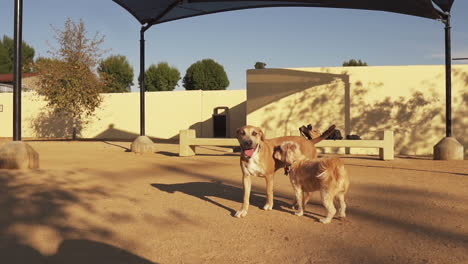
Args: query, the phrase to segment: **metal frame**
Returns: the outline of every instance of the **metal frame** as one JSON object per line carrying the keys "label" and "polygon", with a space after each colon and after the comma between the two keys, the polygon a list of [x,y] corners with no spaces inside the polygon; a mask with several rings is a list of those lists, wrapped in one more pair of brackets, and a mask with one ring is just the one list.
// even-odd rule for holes
{"label": "metal frame", "polygon": [[[233,11],[258,8],[275,7],[310,7],[333,8],[348,9],[365,10],[382,11],[417,16],[432,19],[442,19],[441,11],[434,6],[437,6],[444,11],[449,11],[451,7],[452,3],[446,3],[454,0],[417,0],[409,1],[399,0],[402,2],[407,2],[408,6],[404,8],[398,8],[389,0],[379,0],[385,4],[378,4],[379,1],[366,1],[367,3],[360,1],[355,1],[359,3],[353,5],[350,0],[335,1],[311,0],[302,0],[264,1],[260,0],[254,1],[248,1],[242,0],[238,1],[232,0],[174,0],[164,1],[160,0],[163,4],[152,7],[157,16],[153,17],[143,17],[139,16],[139,10],[144,8],[135,9],[124,0],[112,0],[126,10],[131,14],[142,24],[158,24],[186,18],[229,11]],[[250,2],[250,5],[245,6],[241,4],[237,6],[220,7],[220,9],[208,10],[201,8],[190,7],[191,4],[206,3],[211,3],[216,2],[220,4],[224,2],[240,2]],[[164,18],[164,16],[177,8],[190,10],[197,12],[190,14],[173,16],[172,18]],[[133,0],[130,2],[145,2],[147,0]],[[415,9],[425,10],[421,12],[416,12]],[[152,2],[158,2],[158,0],[153,0]],[[160,14],[159,11],[165,7]],[[251,2],[257,2],[254,4]]]}
{"label": "metal frame", "polygon": [[[15,0],[14,17],[14,67],[13,106],[13,141],[21,141],[21,110],[22,64],[21,60],[22,56],[22,22],[23,0]],[[450,12],[443,13],[439,11],[443,18],[442,21],[445,25],[445,55],[446,77],[446,137],[452,137],[451,96],[451,35]],[[152,25],[157,24],[159,19],[161,18],[177,5],[180,2],[175,2],[167,8],[164,12],[141,27],[140,34],[140,135],[145,136],[145,41],[144,34]],[[453,60],[459,60],[459,58]]]}
{"label": "metal frame", "polygon": [[[446,137],[451,137],[452,133],[451,88],[451,40],[451,17],[450,12],[442,12],[438,10],[436,11],[444,18],[441,20],[445,25],[445,54],[446,88]],[[177,6],[178,2],[176,2],[171,5],[162,13],[157,17],[149,21],[146,25],[141,27],[140,46],[140,72],[141,76],[140,87],[140,135],[145,136],[145,100],[144,91],[145,93],[144,84],[145,74],[144,69],[145,65],[144,58],[145,51],[144,38],[144,32],[152,26],[159,23],[159,20],[176,6]],[[460,60],[458,58],[453,60]]]}

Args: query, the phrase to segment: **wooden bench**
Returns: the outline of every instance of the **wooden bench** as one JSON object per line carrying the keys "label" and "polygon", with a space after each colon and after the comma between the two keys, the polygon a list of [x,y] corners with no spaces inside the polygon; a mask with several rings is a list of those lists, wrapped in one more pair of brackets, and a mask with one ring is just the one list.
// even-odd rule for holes
{"label": "wooden bench", "polygon": [[[381,140],[324,140],[316,144],[316,147],[335,147],[358,148],[379,148],[379,157],[383,160],[394,160],[394,140],[393,131],[389,130],[383,131]],[[196,138],[196,130],[190,129],[188,130],[180,130],[179,149],[179,156],[191,156],[196,155],[195,150],[195,146],[226,146],[233,147],[239,145],[237,138]]]}

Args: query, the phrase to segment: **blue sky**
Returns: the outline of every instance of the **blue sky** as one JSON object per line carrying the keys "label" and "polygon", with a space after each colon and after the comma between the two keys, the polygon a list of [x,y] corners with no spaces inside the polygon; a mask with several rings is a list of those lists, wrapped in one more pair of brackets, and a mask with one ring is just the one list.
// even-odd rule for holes
{"label": "blue sky", "polygon": [[[212,58],[224,66],[230,80],[229,89],[245,89],[246,70],[252,68],[256,61],[266,62],[268,68],[295,67],[315,67],[340,66],[343,61],[353,58],[365,60],[369,65],[419,65],[444,63],[444,27],[441,22],[422,18],[384,12],[320,8],[264,8],[248,10],[235,11],[196,17],[166,23],[154,26],[146,32],[146,65],[165,61],[178,68],[182,76],[190,65],[200,59]],[[23,39],[35,48],[37,56],[47,56],[48,42],[54,44],[51,26],[62,27],[67,17],[76,20],[83,19],[91,35],[97,31],[106,36],[103,48],[111,50],[107,55],[118,54],[127,56],[137,76],[139,69],[139,37],[140,23],[125,10],[110,0],[103,1],[89,0],[72,1],[66,0],[24,0]],[[452,12],[452,57],[468,57],[468,0],[455,0]],[[6,34],[12,37],[14,0],[0,0],[0,35]],[[131,91],[138,91],[135,86]]]}

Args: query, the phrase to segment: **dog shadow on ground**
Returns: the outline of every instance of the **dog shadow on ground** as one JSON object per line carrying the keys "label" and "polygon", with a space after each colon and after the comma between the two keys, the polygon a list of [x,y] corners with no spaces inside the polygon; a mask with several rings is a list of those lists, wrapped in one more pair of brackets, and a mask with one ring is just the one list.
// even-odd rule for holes
{"label": "dog shadow on ground", "polygon": [[[239,156],[239,154],[238,153],[220,152],[219,154],[215,153],[201,153],[203,154],[198,153],[195,155],[200,156],[211,156],[215,157],[226,156]],[[179,157],[179,153],[170,152],[166,151],[158,151],[154,153],[162,155],[169,157]]]}
{"label": "dog shadow on ground", "polygon": [[[240,148],[238,147],[219,147],[201,146],[197,146],[196,145],[195,150],[197,156],[215,156],[213,157],[220,156],[237,156],[237,158],[240,154]],[[166,156],[172,157],[175,156],[179,156],[179,152],[157,151],[156,154],[160,154]]]}
{"label": "dog shadow on ground", "polygon": [[35,249],[27,245],[16,243],[11,243],[5,246],[0,246],[0,258],[3,263],[25,263],[32,264],[55,263],[80,264],[84,263],[91,264],[100,264],[104,263],[123,264],[133,263],[138,264],[154,264],[156,263],[133,254],[123,249],[115,247],[111,245],[94,241],[82,239],[77,239],[73,240],[64,240],[59,247],[55,255],[45,256]]}
{"label": "dog shadow on ground", "polygon": [[[239,154],[238,153],[220,152],[219,154],[215,153],[201,153],[203,154],[198,153],[195,155],[200,156],[210,156],[214,157],[233,156],[239,156]],[[179,157],[179,153],[164,151],[158,151],[154,153],[162,155],[169,157]]]}
{"label": "dog shadow on ground", "polygon": [[166,151],[158,151],[154,153],[159,154],[169,157],[178,157],[179,155],[179,153],[170,152]]}
{"label": "dog shadow on ground", "polygon": [[[194,182],[171,184],[165,184],[153,183],[152,186],[164,192],[171,193],[179,192],[196,197],[204,201],[209,202],[230,212],[231,216],[235,215],[236,210],[228,207],[227,206],[213,200],[209,197],[215,197],[236,202],[238,202],[240,207],[243,200],[243,189],[236,187],[224,184],[220,181],[212,181],[210,182]],[[266,195],[253,191],[252,190],[250,197],[250,205],[261,208],[264,206],[266,199]],[[274,199],[274,209],[279,211],[290,212],[284,209],[285,207],[290,208],[290,204],[282,200]],[[282,198],[287,199],[289,198],[279,197],[276,198]]]}

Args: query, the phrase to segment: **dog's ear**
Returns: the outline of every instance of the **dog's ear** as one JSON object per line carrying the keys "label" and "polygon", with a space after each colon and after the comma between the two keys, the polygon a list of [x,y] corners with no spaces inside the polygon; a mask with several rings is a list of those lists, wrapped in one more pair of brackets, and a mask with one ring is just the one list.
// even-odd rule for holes
{"label": "dog's ear", "polygon": [[282,151],[280,150],[276,150],[274,153],[273,157],[278,160],[282,161],[283,157],[282,155]]}
{"label": "dog's ear", "polygon": [[259,133],[261,141],[264,141],[265,139],[263,131],[260,129],[259,129],[258,133]]}
{"label": "dog's ear", "polygon": [[283,159],[283,148],[282,150],[281,146],[275,146],[274,149],[273,157],[278,160],[282,161]]}
{"label": "dog's ear", "polygon": [[291,141],[287,141],[283,142],[280,146],[280,149],[284,152],[286,152],[290,150],[295,150],[296,146],[296,143],[295,143]]}
{"label": "dog's ear", "polygon": [[285,159],[287,162],[292,164],[295,160],[300,159],[301,152],[298,144],[294,142],[285,142],[287,143],[283,143],[282,148],[283,146],[283,152],[286,157],[285,158]]}

